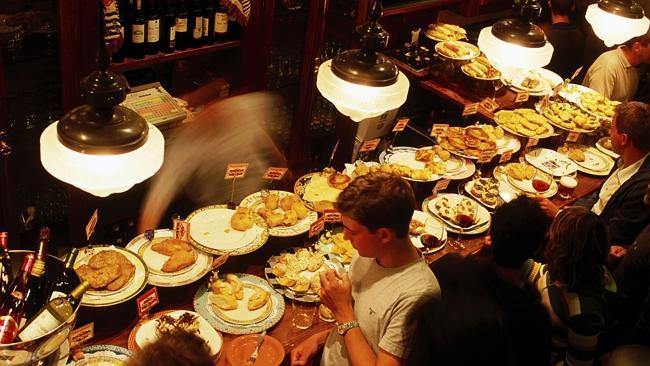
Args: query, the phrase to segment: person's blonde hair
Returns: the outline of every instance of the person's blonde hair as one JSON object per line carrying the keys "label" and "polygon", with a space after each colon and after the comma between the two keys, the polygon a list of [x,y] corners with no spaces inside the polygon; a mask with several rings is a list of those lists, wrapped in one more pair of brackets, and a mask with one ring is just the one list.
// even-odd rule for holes
{"label": "person's blonde hair", "polygon": [[182,332],[166,333],[160,336],[158,340],[145,346],[138,352],[134,353],[127,362],[127,366],[214,366],[215,362],[210,355],[210,351],[205,341],[196,335],[191,333],[180,331]]}

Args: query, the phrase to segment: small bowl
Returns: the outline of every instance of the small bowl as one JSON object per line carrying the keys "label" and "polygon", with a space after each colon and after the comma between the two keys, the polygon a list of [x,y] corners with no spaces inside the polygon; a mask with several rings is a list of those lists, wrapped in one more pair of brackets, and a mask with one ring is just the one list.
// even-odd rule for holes
{"label": "small bowl", "polygon": [[[230,366],[243,366],[249,358],[257,344],[259,334],[250,334],[237,337],[230,344],[226,351],[226,358]],[[285,356],[285,351],[280,341],[271,336],[266,335],[258,352],[258,357],[253,366],[278,366],[282,364]]]}

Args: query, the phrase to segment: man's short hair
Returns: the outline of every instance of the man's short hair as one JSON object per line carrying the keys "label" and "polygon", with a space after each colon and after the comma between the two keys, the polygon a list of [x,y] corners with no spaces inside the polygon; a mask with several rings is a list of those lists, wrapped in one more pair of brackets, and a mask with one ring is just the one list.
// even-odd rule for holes
{"label": "man's short hair", "polygon": [[210,349],[203,339],[194,334],[185,331],[171,334],[167,333],[160,336],[156,341],[145,346],[138,352],[135,353],[127,362],[127,366],[148,366],[152,365],[163,366],[211,366],[215,364],[210,354]]}
{"label": "man's short hair", "polygon": [[415,203],[414,193],[408,182],[396,175],[382,172],[375,172],[357,178],[351,183],[339,194],[336,204],[336,209],[344,215],[354,219],[374,233],[378,228],[385,228],[394,229],[396,237],[403,238],[408,235],[409,225],[414,211]]}
{"label": "man's short hair", "polygon": [[498,265],[509,268],[518,268],[528,259],[533,257],[540,249],[551,221],[541,208],[538,202],[530,197],[521,196],[496,209],[492,217],[491,236],[494,260]]}
{"label": "man's short hair", "polygon": [[550,4],[551,4],[552,12],[557,14],[566,16],[570,15],[573,9],[575,4],[573,0],[549,0]]}
{"label": "man's short hair", "polygon": [[616,106],[614,122],[619,133],[625,133],[631,141],[635,147],[645,152],[650,152],[650,107],[646,103],[635,101],[629,101]]}

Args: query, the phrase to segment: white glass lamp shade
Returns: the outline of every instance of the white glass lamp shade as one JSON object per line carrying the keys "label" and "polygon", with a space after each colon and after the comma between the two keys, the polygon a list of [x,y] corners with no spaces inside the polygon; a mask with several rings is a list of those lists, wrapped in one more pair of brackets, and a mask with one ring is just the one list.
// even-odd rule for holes
{"label": "white glass lamp shade", "polygon": [[590,23],[595,34],[604,41],[605,45],[609,47],[626,42],[630,39],[636,37],[643,35],[647,32],[650,26],[650,20],[645,16],[639,19],[633,19],[617,15],[607,12],[599,7],[598,4],[591,4],[587,9],[585,16],[586,20]]}
{"label": "white glass lamp shade", "polygon": [[550,62],[553,52],[553,46],[547,41],[543,47],[526,47],[506,42],[496,37],[492,32],[492,27],[486,27],[481,30],[478,40],[478,46],[495,68],[502,72],[504,76],[509,75],[518,74],[532,69],[544,67]]}
{"label": "white glass lamp shade", "polygon": [[155,126],[148,124],[149,129],[146,143],[133,151],[115,155],[93,155],[80,153],[70,149],[60,142],[57,135],[57,121],[46,128],[40,138],[40,151],[41,161],[45,169],[56,178],[79,188],[96,196],[105,197],[113,193],[119,193],[130,189],[133,185],[143,181],[157,172],[162,165],[164,154],[164,138],[159,130]]}
{"label": "white glass lamp shade", "polygon": [[332,60],[327,60],[320,65],[317,77],[317,87],[321,94],[328,100],[333,103],[338,110],[343,114],[350,117],[353,121],[358,122],[365,119],[378,116],[389,110],[395,109],[399,107],[406,101],[409,88],[409,79],[400,71],[397,80],[394,84],[388,86],[378,87],[360,85],[348,82],[340,78],[333,73],[331,68]]}

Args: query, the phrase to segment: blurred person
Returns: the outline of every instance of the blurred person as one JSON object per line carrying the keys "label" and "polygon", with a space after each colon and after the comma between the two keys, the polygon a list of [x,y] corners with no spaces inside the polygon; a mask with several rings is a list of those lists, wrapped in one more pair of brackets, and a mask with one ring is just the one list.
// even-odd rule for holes
{"label": "blurred person", "polygon": [[224,179],[227,163],[249,163],[248,169],[245,177],[236,181],[233,202],[239,202],[244,197],[261,189],[267,183],[261,179],[268,166],[286,166],[286,162],[282,154],[264,129],[264,123],[276,117],[276,112],[282,106],[283,100],[278,96],[268,92],[257,92],[227,98],[212,105],[197,116],[190,122],[179,127],[174,134],[168,137],[165,158],[162,168],[152,179],[142,206],[138,232],[158,228],[162,217],[177,196],[185,197],[187,214],[202,206],[230,201],[232,182]]}
{"label": "blurred person", "polygon": [[[647,185],[650,181],[650,161],[647,157],[650,150],[650,107],[644,103],[635,101],[623,103],[617,106],[610,129],[610,137],[613,149],[620,157],[617,163],[617,167],[604,182],[600,189],[591,195],[576,201],[575,206],[584,206],[602,218],[608,226],[611,233],[613,254],[618,257],[624,253],[624,247],[630,245],[641,231],[650,221],[650,212],[644,204],[643,199]],[[545,212],[553,218],[558,212],[558,207],[549,200],[544,198],[537,198]]]}
{"label": "blurred person", "polygon": [[322,366],[358,365],[403,365],[406,345],[404,341],[404,323],[411,306],[424,296],[439,294],[438,282],[419,251],[413,246],[409,236],[409,226],[415,205],[414,194],[408,182],[398,176],[381,172],[359,177],[340,193],[335,206],[341,212],[345,238],[350,241],[359,254],[352,259],[348,273],[339,276],[333,270],[321,274],[321,302],[332,310],[337,324],[333,329],[316,333],[295,347],[291,354],[291,365],[306,365],[324,346],[321,361]]}
{"label": "blurred person", "polygon": [[598,92],[609,99],[624,102],[632,100],[636,94],[641,76],[645,73],[645,67],[650,61],[650,33],[633,38],[616,48],[605,52],[598,57],[589,68],[583,81],[583,85],[588,87]]}
{"label": "blurred person", "polygon": [[412,309],[406,321],[405,341],[409,346],[406,361],[407,366],[444,365],[472,366],[476,365],[531,366],[549,366],[551,350],[551,328],[548,314],[536,295],[501,278],[490,263],[470,256],[464,257],[457,253],[450,253],[433,262],[431,266],[439,280],[442,297],[427,296],[421,299]]}
{"label": "blurred person", "polygon": [[559,212],[551,225],[549,232],[549,242],[544,254],[546,262],[535,275],[524,275],[540,294],[542,301],[550,316],[553,329],[553,345],[557,361],[563,360],[565,365],[591,365],[602,349],[598,349],[599,341],[605,339],[604,333],[610,329],[613,323],[610,299],[617,291],[616,283],[605,266],[610,246],[610,236],[606,225],[596,214],[583,207],[570,207]]}
{"label": "blurred person", "polygon": [[550,10],[551,20],[550,24],[544,24],[542,27],[547,37],[547,40],[553,45],[554,51],[550,63],[544,67],[560,75],[563,79],[571,77],[574,71],[581,66],[581,58],[583,54],[584,44],[584,37],[582,32],[577,25],[571,22],[570,17],[575,8],[575,4],[573,0],[548,0],[547,2]]}
{"label": "blurred person", "polygon": [[140,351],[134,353],[127,362],[127,366],[215,366],[215,361],[211,357],[209,348],[203,339],[194,334],[186,332],[164,333],[155,341],[143,347]]}

